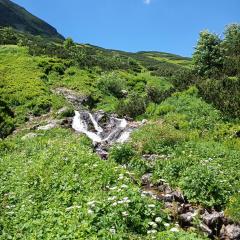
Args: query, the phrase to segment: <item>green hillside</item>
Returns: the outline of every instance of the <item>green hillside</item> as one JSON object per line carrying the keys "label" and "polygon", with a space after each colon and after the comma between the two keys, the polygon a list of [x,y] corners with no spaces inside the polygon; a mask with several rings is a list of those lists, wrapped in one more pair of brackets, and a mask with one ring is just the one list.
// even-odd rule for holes
{"label": "green hillside", "polygon": [[[75,43],[69,38],[64,41],[60,41],[8,28],[0,28],[0,235],[0,239],[132,239],[188,240],[224,239],[224,226],[239,226],[240,196],[239,192],[240,182],[239,162],[240,156],[240,72],[239,57],[234,50],[239,49],[240,25],[230,25],[222,40],[218,40],[216,35],[209,33],[201,33],[193,59],[162,52],[143,52],[131,53],[103,48],[86,44]],[[58,91],[66,91],[77,97],[84,109],[94,112],[100,110],[126,119],[137,126],[127,143],[110,146],[105,150],[109,153],[108,160],[104,160],[95,152],[96,148],[85,135],[74,132],[70,127],[69,121],[80,104],[75,98],[67,99]],[[205,212],[217,214],[217,221],[206,224],[203,219]],[[184,222],[182,214],[193,214],[189,223]],[[56,123],[52,128],[38,128]],[[151,190],[152,194],[146,194],[146,190]],[[161,199],[160,196],[172,199]]]}

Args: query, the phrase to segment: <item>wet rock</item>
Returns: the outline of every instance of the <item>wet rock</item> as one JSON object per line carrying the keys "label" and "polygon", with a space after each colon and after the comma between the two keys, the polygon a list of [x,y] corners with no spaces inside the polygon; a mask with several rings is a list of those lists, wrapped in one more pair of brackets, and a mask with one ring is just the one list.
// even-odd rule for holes
{"label": "wet rock", "polygon": [[31,133],[31,132],[27,134],[20,139],[24,140],[31,139],[37,136],[39,136],[35,133]]}
{"label": "wet rock", "polygon": [[230,224],[226,226],[224,224],[223,226],[220,233],[220,239],[229,240],[240,240],[240,225],[232,224]]}
{"label": "wet rock", "polygon": [[152,175],[151,173],[147,173],[143,175],[141,179],[142,185],[148,185],[148,187],[151,183],[151,179]]}
{"label": "wet rock", "polygon": [[190,225],[191,224],[193,220],[196,215],[195,211],[194,213],[190,212],[186,212],[188,213],[181,214],[179,217],[179,218],[181,225],[186,226],[186,225]]}
{"label": "wet rock", "polygon": [[176,201],[180,203],[184,203],[185,201],[183,194],[179,191],[175,191],[171,193],[173,197],[174,201]]}
{"label": "wet rock", "polygon": [[201,216],[204,223],[209,226],[216,226],[221,220],[224,216],[223,212],[217,212],[215,211],[211,213],[208,213],[206,210],[205,213]]}
{"label": "wet rock", "polygon": [[99,156],[103,159],[106,160],[108,157],[108,152],[102,149],[98,148],[97,147],[96,151]]}
{"label": "wet rock", "polygon": [[70,116],[69,118],[65,118],[60,121],[60,124],[62,127],[71,128],[72,124],[72,119]]}
{"label": "wet rock", "polygon": [[212,236],[213,234],[212,230],[205,224],[201,223],[199,227],[200,227],[200,228],[204,233],[208,235],[208,237]]}
{"label": "wet rock", "polygon": [[171,188],[167,183],[162,182],[161,181],[157,187],[158,191],[163,192],[167,194],[168,194],[172,193],[172,189]]}
{"label": "wet rock", "polygon": [[164,194],[166,195],[162,195],[162,200],[166,202],[173,202],[174,200],[174,196],[171,194]]}

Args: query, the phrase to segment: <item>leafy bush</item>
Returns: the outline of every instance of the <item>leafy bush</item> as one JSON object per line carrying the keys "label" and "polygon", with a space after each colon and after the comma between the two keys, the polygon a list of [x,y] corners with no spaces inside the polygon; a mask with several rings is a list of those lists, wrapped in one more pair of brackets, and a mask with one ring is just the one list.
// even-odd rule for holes
{"label": "leafy bush", "polygon": [[115,160],[117,163],[122,164],[128,164],[129,162],[136,154],[134,150],[131,145],[127,144],[122,144],[124,145],[117,145],[112,148],[109,154],[109,156],[110,158]]}
{"label": "leafy bush", "polygon": [[225,209],[225,214],[233,220],[237,222],[240,222],[240,194],[238,193],[236,194],[230,198],[229,202],[228,202],[226,210]]}
{"label": "leafy bush", "polygon": [[182,231],[174,232],[169,231],[165,231],[157,234],[157,239],[160,240],[200,240],[209,239],[202,236],[197,235],[199,234],[187,232]]}
{"label": "leafy bush", "polygon": [[212,103],[215,107],[223,112],[228,115],[234,117],[239,117],[240,113],[240,78],[223,78],[218,80],[210,79],[200,81],[197,86],[198,86],[201,96],[208,102]]}
{"label": "leafy bush", "polygon": [[144,113],[145,113],[146,107],[146,102],[145,97],[135,93],[132,93],[127,99],[121,100],[118,104],[116,108],[116,112],[121,116],[128,116],[134,118]]}
{"label": "leafy bush", "polygon": [[123,91],[126,85],[125,81],[122,79],[116,74],[113,73],[109,75],[103,75],[99,80],[97,84],[97,86],[103,93],[108,95],[112,95],[118,98],[119,98],[123,97],[123,94],[122,89]]}
{"label": "leafy bush", "polygon": [[228,186],[226,189],[224,183],[219,176],[219,170],[215,169],[214,167],[210,167],[205,165],[197,165],[187,168],[180,181],[180,186],[183,191],[185,196],[187,197],[189,201],[203,204],[203,205],[212,207],[213,206],[220,206],[226,204],[229,197]]}
{"label": "leafy bush", "polygon": [[171,149],[176,146],[176,144],[180,143],[185,140],[185,136],[180,132],[173,127],[169,125],[165,125],[158,122],[154,123],[151,123],[146,125],[139,130],[133,133],[132,138],[132,143],[137,151],[142,154],[147,153],[159,153],[164,152],[168,149],[171,148]]}
{"label": "leafy bush", "polygon": [[14,122],[13,120],[14,114],[4,101],[3,102],[0,98],[0,139],[5,137],[11,133],[13,131],[14,127]]}

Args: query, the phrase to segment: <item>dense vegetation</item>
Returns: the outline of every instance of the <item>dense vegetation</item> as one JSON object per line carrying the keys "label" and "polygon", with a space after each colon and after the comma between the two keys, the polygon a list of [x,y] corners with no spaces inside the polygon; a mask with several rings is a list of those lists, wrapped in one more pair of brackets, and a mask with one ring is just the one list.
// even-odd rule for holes
{"label": "dense vegetation", "polygon": [[[152,173],[152,182],[156,183],[164,179],[174,188],[180,189],[191,203],[197,204],[209,209],[224,210],[226,215],[236,222],[240,221],[239,211],[240,205],[239,189],[240,185],[239,161],[240,157],[240,126],[238,117],[240,112],[240,55],[239,50],[240,26],[235,24],[227,27],[224,39],[208,32],[201,33],[192,60],[175,55],[155,52],[129,53],[104,49],[89,45],[76,44],[69,38],[64,41],[55,41],[6,28],[0,29],[0,139],[0,181],[0,239],[50,239],[54,238],[77,239],[147,239],[154,235],[157,239],[205,239],[196,228],[189,232],[170,230],[176,225],[168,219],[168,214],[162,203],[140,195],[139,178],[146,173]],[[147,119],[148,123],[135,132],[128,143],[111,147],[109,161],[103,161],[92,151],[90,142],[84,137],[75,134],[68,129],[57,129],[34,133],[38,136],[29,139],[24,136],[29,133],[28,120],[39,119],[44,115],[54,118],[61,107],[74,107],[56,92],[59,87],[75,90],[85,101],[85,106],[93,110],[102,110],[138,120]],[[157,159],[151,162],[144,160],[142,155],[156,155]],[[9,135],[15,128],[19,132]]]}

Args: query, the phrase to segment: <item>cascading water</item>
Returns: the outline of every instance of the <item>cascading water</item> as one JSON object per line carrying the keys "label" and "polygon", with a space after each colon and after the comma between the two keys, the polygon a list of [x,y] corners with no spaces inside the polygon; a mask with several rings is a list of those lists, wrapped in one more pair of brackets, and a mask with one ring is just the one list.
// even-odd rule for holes
{"label": "cascading water", "polygon": [[[85,111],[75,111],[75,115],[73,119],[72,128],[79,132],[87,135],[91,139],[94,144],[108,144],[110,145],[117,142],[122,143],[128,140],[131,132],[133,131],[134,127],[130,127],[125,119],[120,119],[113,116],[108,116],[102,112],[99,113],[97,112],[93,114],[89,112]],[[105,117],[104,121],[101,121],[103,117]]]}

